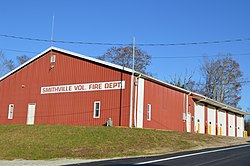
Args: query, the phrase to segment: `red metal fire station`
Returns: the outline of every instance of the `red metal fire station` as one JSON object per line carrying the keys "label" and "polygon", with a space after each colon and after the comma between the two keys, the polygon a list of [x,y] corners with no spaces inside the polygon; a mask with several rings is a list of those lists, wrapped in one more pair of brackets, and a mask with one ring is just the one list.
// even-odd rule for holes
{"label": "red metal fire station", "polygon": [[188,132],[204,133],[213,135],[234,136],[243,137],[244,129],[244,117],[247,113],[240,110],[197,94],[161,81],[138,72],[134,72],[134,77],[131,76],[133,71],[128,68],[113,64],[55,47],[51,47],[4,76],[0,80],[0,124],[58,124],[69,125],[98,126],[105,125],[108,120],[111,120],[113,126],[123,126],[141,128],[149,128],[181,131]]}

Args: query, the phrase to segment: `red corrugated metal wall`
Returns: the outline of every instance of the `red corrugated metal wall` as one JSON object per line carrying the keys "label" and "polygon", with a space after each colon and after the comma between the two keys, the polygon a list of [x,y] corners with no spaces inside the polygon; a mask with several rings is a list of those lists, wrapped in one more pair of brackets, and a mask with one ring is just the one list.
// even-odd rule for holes
{"label": "red corrugated metal wall", "polygon": [[[104,125],[109,118],[112,118],[114,126],[129,126],[130,94],[131,74],[117,69],[86,60],[54,50],[53,52],[49,52],[34,61],[13,74],[9,76],[0,82],[0,124],[26,124],[28,109],[28,104],[36,104],[35,124],[54,124],[77,125],[82,125],[86,126],[91,125]],[[140,97],[143,97],[143,102],[140,100],[143,105],[143,119],[141,110],[138,106],[139,120],[139,127],[171,130],[186,131],[186,121],[183,120],[183,113],[186,113],[186,110],[191,113],[192,118],[191,125],[191,132],[194,132],[194,118],[195,102],[196,98],[191,94],[186,94],[146,79],[144,81],[144,91],[140,88]],[[125,81],[125,89],[111,90],[101,90],[95,91],[77,92],[50,94],[41,94],[41,87],[50,86],[91,83],[108,82],[113,81]],[[100,118],[94,118],[94,101],[100,101]],[[14,110],[13,119],[8,119],[8,114],[9,104],[14,104]],[[151,104],[151,120],[147,120],[147,114],[148,104]],[[226,132],[228,136],[228,111],[226,111]],[[207,129],[207,106],[204,102],[205,106],[205,124]],[[51,55],[56,55],[56,63],[50,63]],[[216,127],[218,122],[218,108],[216,108]],[[237,126],[237,120],[235,116],[235,121]],[[188,104],[186,101],[188,96]]]}
{"label": "red corrugated metal wall", "polygon": [[[0,123],[3,124],[26,124],[28,105],[30,103],[35,103],[36,105],[35,124],[56,124],[79,125],[103,125],[111,117],[113,121],[113,125],[117,125],[128,126],[129,120],[129,107],[130,85],[130,75],[114,69],[64,54],[54,51],[52,55],[56,55],[56,62],[53,64],[55,68],[50,68],[51,64],[50,61],[51,51],[0,82]],[[40,90],[42,86],[62,85],[101,82],[118,81],[121,80],[125,80],[125,89],[121,90],[109,90],[85,92],[49,94],[40,94]],[[101,101],[101,110],[100,118],[93,118],[94,112],[94,101]],[[14,112],[12,120],[8,120],[8,108],[9,104],[14,104]]]}
{"label": "red corrugated metal wall", "polygon": [[[166,87],[146,80],[144,85],[145,87],[144,110],[144,127],[147,128],[151,128],[164,129],[171,130],[186,131],[186,125],[184,120],[183,122],[183,114],[185,111],[185,107],[184,94],[175,90]],[[152,114],[151,119],[149,122],[147,119],[147,104],[151,104]]]}

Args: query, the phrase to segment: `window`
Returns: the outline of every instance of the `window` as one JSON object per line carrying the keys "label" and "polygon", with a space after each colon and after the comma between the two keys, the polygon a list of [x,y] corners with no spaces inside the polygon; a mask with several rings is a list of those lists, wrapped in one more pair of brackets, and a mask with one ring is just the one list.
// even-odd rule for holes
{"label": "window", "polygon": [[95,101],[94,104],[94,118],[100,118],[100,101]]}
{"label": "window", "polygon": [[56,61],[56,55],[51,55],[50,62],[53,63]]}
{"label": "window", "polygon": [[150,121],[151,119],[151,104],[148,104],[147,107],[147,120]]}
{"label": "window", "polygon": [[8,119],[13,119],[14,108],[14,104],[9,104],[8,117]]}

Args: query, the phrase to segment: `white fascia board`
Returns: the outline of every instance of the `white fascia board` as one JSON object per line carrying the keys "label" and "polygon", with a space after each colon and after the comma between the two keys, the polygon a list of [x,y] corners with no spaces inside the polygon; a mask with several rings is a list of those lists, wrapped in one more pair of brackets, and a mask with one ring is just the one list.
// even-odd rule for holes
{"label": "white fascia board", "polygon": [[108,62],[94,58],[90,57],[80,54],[66,50],[60,48],[52,47],[51,48],[51,49],[57,51],[65,53],[79,58],[88,60],[94,62],[105,65],[111,67],[121,70],[129,72],[132,72],[132,70],[126,67],[125,67],[118,65]]}
{"label": "white fascia board", "polygon": [[20,69],[27,65],[33,61],[37,59],[41,56],[45,54],[47,52],[51,50],[51,47],[47,49],[34,57],[29,60],[23,64],[19,66],[13,70],[1,77],[0,80],[1,81],[10,75],[14,73]]}
{"label": "white fascia board", "polygon": [[118,65],[107,62],[97,59],[80,54],[73,52],[62,49],[55,47],[51,47],[47,49],[34,57],[23,64],[19,66],[13,70],[1,77],[0,80],[1,81],[10,75],[14,73],[20,69],[27,65],[33,61],[37,59],[41,56],[50,51],[54,51],[53,50],[60,52],[65,53],[74,57],[78,57],[79,58],[84,59],[101,64],[117,69],[125,71],[132,73],[132,70],[126,67],[125,67]]}
{"label": "white fascia board", "polygon": [[206,97],[202,95],[196,93],[192,93],[195,94],[197,96],[201,97],[202,99],[197,100],[199,101],[210,104],[211,105],[218,107],[220,109],[227,110],[231,112],[240,114],[241,115],[249,115],[248,113],[236,108],[230,106],[220,102],[214,100]]}
{"label": "white fascia board", "polygon": [[187,90],[174,85],[168,83],[157,79],[150,76],[146,75],[142,73],[137,72],[134,74],[139,75],[144,78],[158,83],[171,88],[185,93],[190,94],[195,94],[192,92]]}

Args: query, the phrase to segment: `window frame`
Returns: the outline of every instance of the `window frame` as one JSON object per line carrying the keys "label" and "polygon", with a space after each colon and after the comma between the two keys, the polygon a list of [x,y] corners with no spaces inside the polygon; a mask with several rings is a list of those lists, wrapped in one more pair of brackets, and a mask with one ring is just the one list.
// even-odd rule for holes
{"label": "window frame", "polygon": [[[101,108],[101,102],[99,101],[94,101],[94,113],[93,117],[96,118],[100,118],[101,111],[100,106]],[[97,104],[99,104],[99,110],[95,107],[97,107]],[[96,116],[97,111],[99,111],[98,114],[98,116]]]}
{"label": "window frame", "polygon": [[13,119],[14,109],[14,104],[9,104],[8,113],[8,120],[12,120]]}
{"label": "window frame", "polygon": [[152,115],[152,105],[151,104],[147,104],[147,120],[150,121],[151,121]]}
{"label": "window frame", "polygon": [[51,55],[50,59],[50,63],[55,63],[56,61],[56,55],[52,54],[54,55]]}

